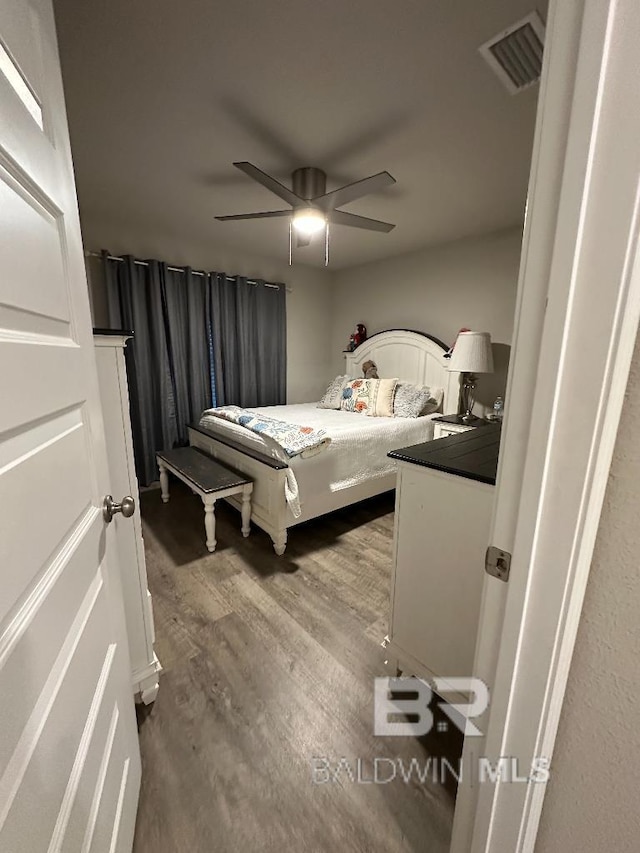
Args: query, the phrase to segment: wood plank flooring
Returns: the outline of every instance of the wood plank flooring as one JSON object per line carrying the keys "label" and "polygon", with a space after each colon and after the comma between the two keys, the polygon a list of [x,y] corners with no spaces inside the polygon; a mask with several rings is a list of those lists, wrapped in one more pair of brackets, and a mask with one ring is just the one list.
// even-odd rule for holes
{"label": "wood plank flooring", "polygon": [[[462,740],[452,732],[433,732],[425,738],[381,738],[373,735],[373,677],[386,674],[380,642],[387,630],[394,499],[388,494],[293,529],[284,558],[274,555],[269,537],[254,526],[247,541],[241,538],[239,514],[222,503],[216,504],[218,550],[212,555],[205,550],[202,502],[174,479],[169,504],[162,504],[158,490],[141,496],[149,584],[154,602],[157,653],[164,667],[158,698],[150,709],[139,708],[143,777],[134,853],[178,853],[340,851],[445,853],[449,845],[455,783],[451,776],[445,786],[431,777],[403,782],[397,760],[424,770],[429,756],[444,756],[456,767]],[[371,784],[375,757],[383,780],[397,776],[386,784]],[[328,760],[334,781],[321,769]]]}

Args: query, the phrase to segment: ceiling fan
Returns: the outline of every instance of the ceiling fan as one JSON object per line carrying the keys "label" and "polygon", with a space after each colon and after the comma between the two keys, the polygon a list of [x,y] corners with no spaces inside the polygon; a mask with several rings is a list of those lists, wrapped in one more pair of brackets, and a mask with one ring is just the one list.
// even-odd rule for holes
{"label": "ceiling fan", "polygon": [[214,217],[220,221],[231,221],[286,217],[290,218],[290,261],[291,257],[291,231],[295,230],[297,247],[309,245],[313,235],[325,229],[325,263],[328,263],[328,245],[329,223],[354,227],[377,232],[390,232],[396,225],[336,209],[369,194],[396,183],[395,179],[385,171],[352,183],[330,192],[326,192],[326,172],[316,167],[297,168],[292,174],[292,190],[247,161],[232,163],[237,168],[261,184],[290,205],[291,209]]}

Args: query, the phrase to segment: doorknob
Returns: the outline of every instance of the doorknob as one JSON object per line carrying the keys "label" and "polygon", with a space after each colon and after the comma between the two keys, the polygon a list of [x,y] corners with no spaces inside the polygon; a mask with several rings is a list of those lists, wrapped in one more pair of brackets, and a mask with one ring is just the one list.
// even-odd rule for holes
{"label": "doorknob", "polygon": [[123,517],[128,518],[134,514],[135,508],[135,501],[132,496],[127,496],[122,499],[121,503],[115,503],[111,495],[106,495],[103,502],[103,518],[108,524],[112,521],[114,515],[118,513],[122,513]]}

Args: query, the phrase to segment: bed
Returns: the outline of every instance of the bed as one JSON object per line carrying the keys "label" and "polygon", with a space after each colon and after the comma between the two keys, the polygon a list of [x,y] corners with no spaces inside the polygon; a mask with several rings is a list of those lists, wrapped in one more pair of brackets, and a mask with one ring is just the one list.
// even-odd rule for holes
{"label": "bed", "polygon": [[[276,553],[282,556],[286,547],[288,530],[297,524],[395,488],[395,463],[386,456],[390,450],[429,440],[433,437],[433,417],[458,411],[459,374],[447,371],[446,345],[426,334],[404,330],[389,330],[372,336],[352,353],[346,353],[345,373],[355,377],[362,376],[362,364],[369,359],[376,362],[380,375],[418,384],[444,388],[442,412],[413,419],[368,417],[360,414],[317,408],[315,402],[254,410],[285,421],[325,429],[331,437],[331,445],[324,451],[309,458],[295,457],[285,462],[282,455],[277,456],[266,439],[240,426],[217,418],[207,418],[204,425],[190,425],[189,443],[254,479],[252,521],[271,536]],[[299,492],[301,513],[295,517],[285,497],[286,486],[293,476]],[[237,498],[230,498],[229,502],[241,509]]]}

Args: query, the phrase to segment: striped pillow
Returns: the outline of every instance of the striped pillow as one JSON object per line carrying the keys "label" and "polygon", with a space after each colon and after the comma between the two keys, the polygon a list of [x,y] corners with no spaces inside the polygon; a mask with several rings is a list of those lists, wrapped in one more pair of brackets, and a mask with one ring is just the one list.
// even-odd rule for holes
{"label": "striped pillow", "polygon": [[398,379],[356,379],[347,382],[342,392],[342,398],[340,406],[341,410],[348,412],[355,412],[374,417],[393,417],[393,400]]}

